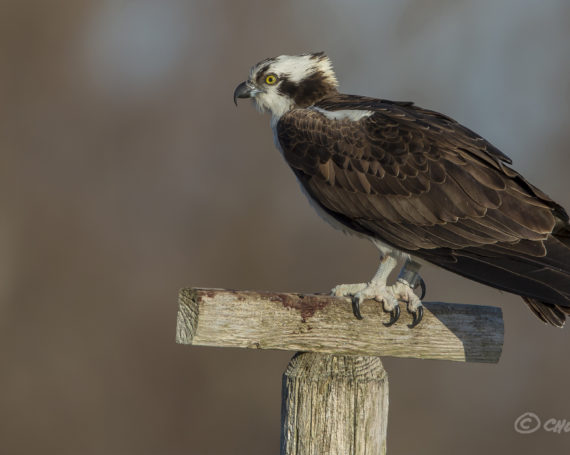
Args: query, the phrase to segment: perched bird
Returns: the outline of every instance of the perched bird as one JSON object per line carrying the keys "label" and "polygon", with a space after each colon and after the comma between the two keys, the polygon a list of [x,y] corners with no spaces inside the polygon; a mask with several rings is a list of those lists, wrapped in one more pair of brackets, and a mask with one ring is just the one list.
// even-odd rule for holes
{"label": "perched bird", "polygon": [[[370,239],[380,252],[380,267],[370,282],[335,287],[332,294],[352,296],[354,314],[360,318],[360,303],[369,298],[383,303],[384,310],[391,313],[390,325],[400,316],[399,302],[405,302],[415,325],[420,322],[423,312],[420,298],[413,292],[418,283],[424,283],[418,273],[421,262],[428,262],[475,281],[521,296],[535,315],[548,324],[561,328],[570,312],[570,225],[566,210],[509,166],[513,162],[489,142],[449,117],[413,104],[339,93],[337,79],[329,59],[323,52],[265,59],[252,67],[248,79],[237,86],[233,98],[252,98],[261,111],[269,111],[276,145],[293,171],[311,204],[326,221],[346,232]],[[406,262],[396,282],[389,286],[386,279],[400,259]]]}

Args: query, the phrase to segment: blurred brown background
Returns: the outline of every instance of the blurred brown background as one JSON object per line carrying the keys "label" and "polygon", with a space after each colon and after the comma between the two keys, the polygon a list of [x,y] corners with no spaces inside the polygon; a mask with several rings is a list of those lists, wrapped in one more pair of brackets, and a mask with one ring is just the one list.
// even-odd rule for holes
{"label": "blurred brown background", "polygon": [[[344,92],[406,100],[447,113],[483,135],[513,158],[517,170],[570,209],[570,2],[549,0],[293,2],[157,0],[44,1],[0,0],[0,360],[0,453],[13,454],[278,454],[281,375],[292,353],[182,347],[174,344],[177,290],[185,285],[283,291],[325,291],[336,284],[366,280],[376,271],[377,252],[371,244],[335,232],[315,215],[273,145],[268,116],[259,116],[248,102],[234,108],[231,94],[255,62],[272,55],[324,50],[331,56]],[[389,454],[568,454],[570,434],[517,434],[512,423],[526,410],[544,418],[570,419],[570,332],[544,326],[515,298],[434,269],[427,269],[428,300],[494,304],[505,308],[506,336],[503,357],[499,365],[457,364],[433,361],[384,359],[391,381]]]}

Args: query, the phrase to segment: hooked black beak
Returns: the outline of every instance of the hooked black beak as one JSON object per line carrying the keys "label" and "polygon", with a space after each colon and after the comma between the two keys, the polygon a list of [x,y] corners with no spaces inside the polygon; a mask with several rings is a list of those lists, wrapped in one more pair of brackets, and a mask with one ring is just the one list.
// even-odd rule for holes
{"label": "hooked black beak", "polygon": [[234,102],[237,107],[237,98],[251,98],[254,94],[254,88],[250,86],[247,82],[243,82],[237,86],[234,92],[233,96]]}

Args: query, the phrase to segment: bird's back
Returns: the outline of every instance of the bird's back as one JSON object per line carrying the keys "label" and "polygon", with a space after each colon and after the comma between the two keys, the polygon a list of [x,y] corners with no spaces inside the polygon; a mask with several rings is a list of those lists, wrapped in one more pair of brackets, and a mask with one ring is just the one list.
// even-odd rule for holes
{"label": "bird's back", "polygon": [[397,102],[350,95],[334,94],[307,108],[291,110],[280,118],[276,126],[277,137],[284,156],[313,202],[349,230],[376,239],[456,273],[491,286],[523,296],[533,311],[546,322],[561,326],[570,307],[570,228],[565,210],[509,166],[511,160],[486,140],[447,116],[404,102]]}

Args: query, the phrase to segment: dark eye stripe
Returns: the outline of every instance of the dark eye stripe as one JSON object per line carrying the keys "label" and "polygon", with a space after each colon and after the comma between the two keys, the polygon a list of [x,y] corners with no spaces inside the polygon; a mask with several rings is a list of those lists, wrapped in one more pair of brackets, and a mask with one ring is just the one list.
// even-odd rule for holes
{"label": "dark eye stripe", "polygon": [[332,89],[330,84],[326,82],[321,71],[317,71],[298,83],[292,82],[285,78],[283,78],[277,89],[280,93],[293,99],[298,106],[306,106],[310,105],[322,97]]}

